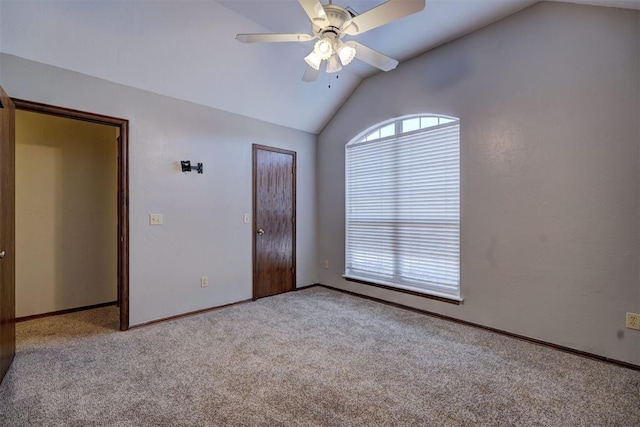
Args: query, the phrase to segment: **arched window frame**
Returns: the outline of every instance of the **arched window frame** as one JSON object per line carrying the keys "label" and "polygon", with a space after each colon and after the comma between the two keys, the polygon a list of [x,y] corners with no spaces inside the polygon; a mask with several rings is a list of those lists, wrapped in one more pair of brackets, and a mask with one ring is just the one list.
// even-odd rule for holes
{"label": "arched window frame", "polygon": [[[359,143],[366,142],[370,142],[407,134],[418,133],[425,131],[427,129],[434,128],[442,125],[451,124],[455,122],[459,123],[459,119],[455,117],[443,115],[431,114],[413,114],[390,119],[376,124],[359,133],[351,141],[346,144],[348,146]],[[377,131],[390,127],[393,124],[393,134],[388,135],[375,139],[366,139]],[[422,124],[407,131],[403,129],[409,121],[412,121],[416,119],[420,120]],[[438,123],[433,124],[432,119],[438,120]]]}
{"label": "arched window frame", "polygon": [[[460,293],[459,270],[460,247],[459,243],[460,123],[459,118],[435,114],[416,114],[391,119],[377,124],[361,132],[345,145],[345,177],[346,228],[345,249],[345,278],[454,301],[461,301]],[[350,150],[357,150],[359,146],[383,147],[386,154],[396,151],[392,144],[399,144],[399,151],[415,147],[427,153],[415,156],[419,159],[414,161],[412,155],[400,154],[405,160],[410,158],[407,168],[414,170],[422,161],[426,168],[417,175],[425,200],[437,208],[421,208],[425,201],[420,200],[415,203],[415,223],[405,220],[412,217],[412,202],[407,202],[407,186],[412,188],[414,180],[398,167],[392,170],[400,186],[397,194],[391,194],[389,189],[382,190],[381,198],[403,200],[395,203],[402,206],[391,209],[399,212],[397,217],[381,219],[379,224],[369,220],[359,222],[372,222],[372,229],[363,231],[359,225],[354,226],[351,211],[353,207],[350,201]],[[385,272],[365,270],[357,259],[376,259],[375,232],[379,232],[382,250],[379,262]],[[431,159],[429,154],[437,146],[428,144],[444,144],[446,152],[441,163],[437,163],[442,153],[436,149]],[[442,223],[437,223],[433,213],[442,202]],[[425,238],[405,238],[413,233],[437,236]],[[382,222],[402,224],[393,226],[397,231],[389,231]],[[363,197],[375,200],[376,194],[370,189]],[[350,248],[351,240],[357,240],[358,249]],[[366,162],[358,164],[357,169],[367,168]],[[404,236],[397,239],[388,236],[394,233]],[[370,251],[372,255],[362,255],[358,251]],[[377,171],[372,171],[366,180],[373,178]],[[387,181],[380,181],[382,187],[388,187]],[[421,253],[415,248],[424,247],[428,248]],[[440,165],[446,169],[444,173],[438,171]],[[371,212],[369,206],[359,209]],[[425,220],[424,214],[432,219]],[[443,187],[442,180],[447,181]],[[370,150],[367,159],[372,155]],[[392,262],[394,267],[387,266]]]}

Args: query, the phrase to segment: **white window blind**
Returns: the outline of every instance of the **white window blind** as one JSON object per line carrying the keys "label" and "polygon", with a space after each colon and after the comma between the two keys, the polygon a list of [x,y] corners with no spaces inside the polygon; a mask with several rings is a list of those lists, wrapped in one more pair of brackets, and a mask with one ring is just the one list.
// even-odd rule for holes
{"label": "white window blind", "polygon": [[459,121],[448,119],[435,120],[436,125],[402,134],[402,120],[396,121],[396,135],[372,140],[371,135],[346,145],[346,277],[448,298],[460,300],[459,273],[459,229],[460,217],[459,200],[460,186]]}

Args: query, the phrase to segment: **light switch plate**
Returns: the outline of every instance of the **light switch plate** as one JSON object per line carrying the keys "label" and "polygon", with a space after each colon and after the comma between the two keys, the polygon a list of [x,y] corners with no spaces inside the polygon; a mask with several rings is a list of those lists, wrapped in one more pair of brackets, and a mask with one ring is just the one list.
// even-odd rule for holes
{"label": "light switch plate", "polygon": [[243,222],[246,224],[249,224],[250,222],[250,215],[249,213],[245,213],[243,218]]}
{"label": "light switch plate", "polygon": [[163,215],[161,214],[149,214],[149,224],[152,225],[162,225],[163,223]]}

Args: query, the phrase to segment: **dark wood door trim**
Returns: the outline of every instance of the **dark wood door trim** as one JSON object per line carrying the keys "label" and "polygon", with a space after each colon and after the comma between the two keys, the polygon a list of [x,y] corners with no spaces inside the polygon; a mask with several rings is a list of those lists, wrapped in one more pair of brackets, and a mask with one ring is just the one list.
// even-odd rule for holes
{"label": "dark wood door trim", "polygon": [[0,383],[11,365],[15,355],[15,226],[15,108],[11,100],[0,86],[0,230],[0,251],[2,251],[0,262]]}
{"label": "dark wood door trim", "polygon": [[34,112],[111,126],[119,127],[118,156],[118,229],[120,233],[118,245],[118,288],[120,315],[120,330],[129,330],[129,174],[128,154],[129,136],[129,121],[124,119],[66,108],[13,98],[16,109]]}
{"label": "dark wood door trim", "polygon": [[293,160],[292,181],[292,213],[293,219],[292,240],[293,290],[296,290],[296,274],[297,270],[296,261],[296,230],[297,226],[296,201],[296,185],[297,163],[296,159],[297,153],[293,151],[266,146],[257,144],[253,144],[252,153],[252,212],[253,216],[252,227],[252,293],[252,299],[256,300],[257,273],[256,264],[256,248],[257,208],[257,187],[256,183],[257,175],[257,151],[262,150],[291,155]]}

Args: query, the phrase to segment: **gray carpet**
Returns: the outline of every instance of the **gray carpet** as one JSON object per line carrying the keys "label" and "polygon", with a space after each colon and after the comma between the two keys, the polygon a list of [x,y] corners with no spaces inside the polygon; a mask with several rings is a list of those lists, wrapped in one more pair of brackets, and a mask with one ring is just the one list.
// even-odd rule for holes
{"label": "gray carpet", "polygon": [[111,307],[19,323],[17,357],[0,390],[0,425],[5,426],[113,426],[370,426],[374,425],[465,426],[640,426],[640,373],[477,329],[321,288],[312,288],[126,332],[116,332],[117,310]]}

